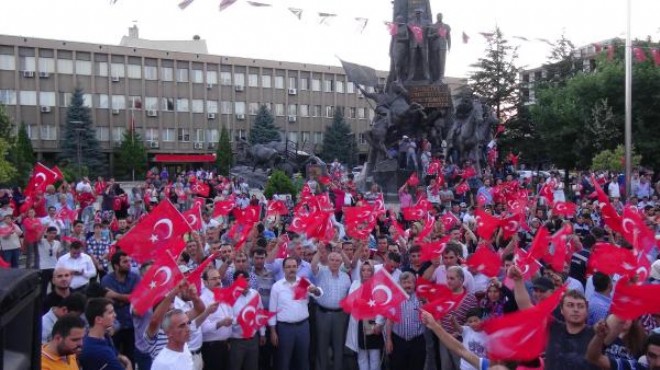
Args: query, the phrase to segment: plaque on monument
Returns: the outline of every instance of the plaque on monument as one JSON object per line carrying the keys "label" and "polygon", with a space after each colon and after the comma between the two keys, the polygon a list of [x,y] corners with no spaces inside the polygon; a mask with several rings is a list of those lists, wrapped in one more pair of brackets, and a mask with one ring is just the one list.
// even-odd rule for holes
{"label": "plaque on monument", "polygon": [[449,87],[445,84],[438,85],[414,85],[406,86],[409,93],[410,102],[414,102],[419,104],[426,108],[452,108],[452,99]]}

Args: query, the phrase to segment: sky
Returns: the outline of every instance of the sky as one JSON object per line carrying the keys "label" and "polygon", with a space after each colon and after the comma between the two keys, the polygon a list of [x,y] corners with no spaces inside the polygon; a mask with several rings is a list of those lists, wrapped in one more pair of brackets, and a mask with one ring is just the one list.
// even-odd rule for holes
{"label": "sky", "polygon": [[[185,10],[178,9],[179,0],[117,0],[114,5],[108,0],[0,0],[5,17],[0,24],[0,34],[117,45],[134,21],[139,26],[140,37],[154,40],[191,39],[195,34],[206,40],[211,54],[320,64],[339,65],[338,58],[384,70],[389,68],[388,50],[390,37],[383,22],[391,20],[392,7],[391,0],[256,0],[273,5],[269,7],[253,7],[244,0],[240,0],[222,12],[218,11],[219,0],[196,0]],[[532,40],[538,38],[556,40],[563,34],[578,47],[614,37],[624,37],[626,28],[626,0],[468,0],[452,1],[430,0],[433,13],[442,12],[452,31],[452,48],[447,59],[446,76],[468,77],[475,62],[485,53],[486,41],[478,32],[491,32],[497,25],[514,46],[518,46],[519,66],[532,68],[544,64],[551,47],[540,41],[525,42],[511,37],[521,36]],[[634,38],[660,40],[659,0],[632,0],[631,33]],[[338,14],[325,24],[320,24],[318,12]],[[369,18],[367,27],[360,33],[356,17]],[[303,8],[302,19],[298,20],[287,8]],[[463,31],[470,37],[468,44],[463,44],[461,38]]]}

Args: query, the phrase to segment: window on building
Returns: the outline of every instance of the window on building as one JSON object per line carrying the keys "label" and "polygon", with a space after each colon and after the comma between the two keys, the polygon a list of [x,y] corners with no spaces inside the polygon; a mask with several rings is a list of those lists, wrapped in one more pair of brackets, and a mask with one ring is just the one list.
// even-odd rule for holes
{"label": "window on building", "polygon": [[241,129],[237,130],[236,130],[238,138],[246,139],[247,138],[246,131],[247,130]]}
{"label": "window on building", "polygon": [[141,110],[143,106],[142,104],[142,100],[141,96],[129,96],[129,109],[132,109]]}
{"label": "window on building", "polygon": [[40,128],[40,136],[42,140],[57,140],[57,126],[53,125],[42,125]]}
{"label": "window on building", "polygon": [[332,106],[326,106],[326,110],[325,115],[327,117],[333,117],[334,111],[334,107]]}
{"label": "window on building", "polygon": [[229,72],[220,72],[220,81],[221,85],[230,86],[232,83],[231,77],[231,73]]}
{"label": "window on building", "polygon": [[350,107],[349,110],[349,118],[356,118],[356,108],[354,107]]}
{"label": "window on building", "polygon": [[174,68],[168,67],[161,67],[161,77],[162,81],[173,81],[174,74],[173,69]]}
{"label": "window on building", "polygon": [[204,74],[202,70],[201,70],[194,69],[190,71],[191,82],[196,83],[204,83]]}
{"label": "window on building", "polygon": [[278,89],[284,89],[284,77],[282,76],[275,76],[275,88]]}
{"label": "window on building", "polygon": [[162,98],[162,101],[161,110],[166,112],[169,111],[174,111],[175,107],[174,100],[173,98]]}
{"label": "window on building", "polygon": [[218,102],[216,101],[211,100],[206,102],[207,106],[207,112],[217,114],[218,112]]}
{"label": "window on building", "polygon": [[96,105],[98,108],[107,109],[109,108],[109,96],[106,94],[97,94],[97,105]]}
{"label": "window on building", "polygon": [[336,81],[335,84],[335,88],[337,93],[343,93],[344,91],[344,82],[342,81]]}
{"label": "window on building", "polygon": [[108,63],[106,62],[96,62],[96,72],[98,76],[108,76]]}
{"label": "window on building", "polygon": [[319,117],[321,116],[322,106],[320,105],[315,105],[313,106],[312,107],[312,117]]}
{"label": "window on building", "polygon": [[95,127],[95,133],[97,141],[105,142],[109,141],[110,131],[108,127],[97,127],[99,126]]}
{"label": "window on building", "polygon": [[112,109],[125,109],[126,107],[126,100],[124,95],[112,95]]}
{"label": "window on building", "polygon": [[300,90],[307,91],[309,87],[308,86],[309,82],[308,78],[300,78]]}
{"label": "window on building", "polygon": [[188,112],[189,110],[189,100],[186,98],[178,98],[176,102],[176,111],[179,112]]}
{"label": "window on building", "polygon": [[219,130],[217,129],[209,129],[207,130],[206,131],[206,138],[207,142],[212,143],[217,143],[219,140]]}
{"label": "window on building", "polygon": [[306,131],[303,131],[301,134],[301,140],[303,144],[310,143],[310,132]]}
{"label": "window on building", "polygon": [[234,73],[234,84],[237,86],[245,86],[245,74],[243,73]]}
{"label": "window on building", "polygon": [[357,115],[359,119],[365,119],[366,117],[366,109],[364,108],[358,108],[357,111]]}
{"label": "window on building", "polygon": [[291,89],[297,89],[297,78],[295,77],[289,77],[288,80],[288,88]]}
{"label": "window on building", "polygon": [[298,141],[298,132],[295,132],[292,131],[288,132],[288,140],[294,143],[297,143]]}
{"label": "window on building", "polygon": [[193,99],[192,102],[192,112],[195,113],[204,113],[204,100],[200,99]]}
{"label": "window on building", "polygon": [[77,60],[75,64],[75,71],[77,75],[92,75],[92,63],[91,61],[87,61]]}
{"label": "window on building", "polygon": [[262,103],[259,105],[264,105],[268,111],[272,113],[272,103]]}
{"label": "window on building", "polygon": [[146,128],[144,132],[145,137],[144,135],[145,140],[149,142],[154,141],[159,141],[159,129],[155,128]]}
{"label": "window on building", "polygon": [[62,59],[58,59],[57,62],[57,69],[58,73],[63,74],[73,74],[73,62],[72,60]]}
{"label": "window on building", "polygon": [[248,114],[251,115],[256,115],[258,111],[259,107],[259,103],[249,103],[248,106]]}
{"label": "window on building", "polygon": [[353,82],[348,82],[346,85],[346,92],[349,93],[354,93],[355,91],[355,86]]}
{"label": "window on building", "polygon": [[88,108],[92,108],[93,106],[93,94],[83,94],[83,106]]}
{"label": "window on building", "polygon": [[179,82],[184,83],[189,81],[189,70],[187,69],[181,68],[177,68],[177,82]]}
{"label": "window on building", "polygon": [[115,142],[120,142],[122,141],[125,130],[125,128],[123,127],[113,127],[112,130],[112,141]]}
{"label": "window on building", "polygon": [[288,107],[288,115],[292,116],[296,116],[298,112],[297,105],[295,104],[289,104]]}
{"label": "window on building", "polygon": [[309,115],[309,105],[305,104],[301,104],[299,107],[299,112],[300,116],[304,117],[308,117]]}
{"label": "window on building", "polygon": [[366,139],[364,133],[360,133],[359,136],[359,144],[366,144]]}
{"label": "window on building", "polygon": [[0,90],[0,104],[5,105],[16,105],[16,92],[13,90]]}
{"label": "window on building", "polygon": [[111,66],[111,76],[114,77],[121,77],[119,78],[125,77],[125,68],[124,64],[116,63],[112,63]]}
{"label": "window on building", "polygon": [[275,106],[275,115],[278,116],[283,116],[284,114],[284,104],[278,103],[276,103]]}
{"label": "window on building", "polygon": [[232,112],[232,103],[228,101],[221,101],[220,104],[220,113],[223,114],[231,114]]}
{"label": "window on building", "polygon": [[20,105],[32,106],[36,106],[37,104],[37,95],[36,91],[20,91],[19,96],[19,101]]}
{"label": "window on building", "polygon": [[32,140],[38,140],[39,138],[39,133],[38,126],[36,125],[25,125],[28,137]]}
{"label": "window on building", "polygon": [[16,66],[15,57],[12,55],[0,55],[0,70],[9,70],[11,71],[16,70]]}
{"label": "window on building", "polygon": [[314,135],[314,144],[322,144],[323,142],[323,133],[321,132],[315,132]]}
{"label": "window on building", "polygon": [[243,115],[246,113],[245,110],[246,107],[245,102],[235,102],[235,112],[238,116],[238,114]]}
{"label": "window on building", "polygon": [[144,76],[145,80],[157,80],[158,78],[158,70],[156,66],[144,66]]}
{"label": "window on building", "polygon": [[22,72],[23,71],[36,71],[36,59],[33,57],[20,57],[20,63]]}
{"label": "window on building", "polygon": [[142,77],[142,68],[140,65],[130,64],[129,63],[127,73],[127,77],[131,79],[141,79]]}
{"label": "window on building", "polygon": [[54,73],[55,71],[55,60],[52,58],[46,58],[40,57],[38,61],[38,67],[39,72]]}
{"label": "window on building", "polygon": [[262,75],[262,87],[265,88],[270,88],[272,87],[271,80],[271,76],[269,75]]}
{"label": "window on building", "polygon": [[71,101],[72,93],[60,93],[60,102],[59,106],[62,107],[67,107],[70,105]]}
{"label": "window on building", "polygon": [[312,83],[311,85],[312,91],[321,91],[321,81],[318,79],[312,79]]}
{"label": "window on building", "polygon": [[156,97],[147,97],[149,96],[145,97],[144,105],[146,110],[150,110],[157,111],[158,109],[158,98]]}
{"label": "window on building", "polygon": [[217,71],[207,71],[206,74],[206,79],[208,84],[214,84],[214,85],[218,83],[218,75]]}
{"label": "window on building", "polygon": [[162,141],[167,142],[174,142],[175,140],[175,130],[173,129],[164,129],[161,131],[162,135]]}
{"label": "window on building", "polygon": [[197,142],[205,142],[205,129],[195,129],[194,132],[194,141]]}
{"label": "window on building", "polygon": [[324,92],[333,92],[333,80],[324,80]]}
{"label": "window on building", "polygon": [[[177,132],[177,140],[183,142],[189,142],[190,140],[190,133],[189,129],[183,128],[179,128]],[[181,125],[183,124],[178,124]]]}
{"label": "window on building", "polygon": [[248,85],[251,87],[258,87],[259,76],[256,74],[249,74],[248,77]]}

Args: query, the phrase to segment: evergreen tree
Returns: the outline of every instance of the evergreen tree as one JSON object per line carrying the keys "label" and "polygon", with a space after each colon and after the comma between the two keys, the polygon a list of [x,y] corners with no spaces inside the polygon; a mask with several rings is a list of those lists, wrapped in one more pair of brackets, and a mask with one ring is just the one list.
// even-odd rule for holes
{"label": "evergreen tree", "polygon": [[[89,108],[84,106],[83,95],[83,90],[77,87],[72,96],[70,104],[67,110],[66,122],[63,137],[61,143],[61,158],[69,162],[72,167],[78,168],[78,160],[79,158],[78,147],[80,147],[80,152],[81,172],[90,172],[91,175],[98,175],[105,174],[107,169],[106,157],[101,153],[92,122]],[[79,173],[78,176],[83,175]]]}
{"label": "evergreen tree", "polygon": [[17,172],[13,165],[6,159],[8,151],[10,150],[11,146],[5,139],[0,138],[0,183],[6,184],[16,177]]}
{"label": "evergreen tree", "polygon": [[281,139],[279,130],[274,123],[274,118],[265,105],[261,105],[258,111],[253,125],[249,134],[249,142],[252,144],[261,144],[273,141],[280,141]]}
{"label": "evergreen tree", "polygon": [[13,141],[11,137],[12,135],[11,131],[12,129],[12,119],[7,113],[5,109],[4,105],[0,104],[0,138],[6,139],[8,143],[12,143]]}
{"label": "evergreen tree", "polygon": [[26,125],[21,122],[11,158],[16,170],[16,176],[15,183],[21,186],[25,186],[30,175],[30,173],[36,161],[31,141],[28,135]]}
{"label": "evergreen tree", "polygon": [[115,169],[116,175],[119,179],[131,180],[144,178],[146,176],[147,166],[147,152],[145,148],[140,135],[133,128],[124,133],[117,157]]}
{"label": "evergreen tree", "polygon": [[336,157],[341,163],[345,163],[352,167],[356,161],[357,149],[355,134],[352,133],[349,125],[345,122],[343,109],[337,108],[334,112],[333,123],[327,127],[324,135],[321,156],[326,162],[333,161]]}
{"label": "evergreen tree", "polygon": [[216,152],[216,164],[218,168],[218,173],[222,175],[227,176],[233,163],[233,156],[231,144],[228,130],[223,126],[220,134],[217,151]]}
{"label": "evergreen tree", "polygon": [[484,99],[487,104],[495,110],[498,119],[505,121],[507,117],[511,115],[510,112],[514,110],[517,99],[518,86],[516,82],[519,69],[515,64],[518,57],[517,48],[510,45],[508,41],[504,37],[499,27],[496,27],[492,36],[488,38],[488,44],[485,51],[485,56],[478,59],[477,63],[470,66],[477,69],[469,77],[469,85],[473,92]]}

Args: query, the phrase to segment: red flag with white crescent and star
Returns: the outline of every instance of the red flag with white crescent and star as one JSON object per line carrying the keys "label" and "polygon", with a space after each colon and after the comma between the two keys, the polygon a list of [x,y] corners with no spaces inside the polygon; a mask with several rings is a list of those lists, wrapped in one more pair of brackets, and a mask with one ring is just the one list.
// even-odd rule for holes
{"label": "red flag with white crescent and star", "polygon": [[478,236],[489,241],[495,231],[501,224],[501,219],[491,215],[480,209],[475,209],[476,228],[476,232]]}
{"label": "red flag with white crescent and star", "polygon": [[277,314],[261,308],[261,299],[259,294],[255,294],[251,300],[242,308],[236,320],[242,331],[242,338],[252,338],[258,329],[267,325],[269,319]]}
{"label": "red flag with white crescent and star", "polygon": [[181,252],[185,246],[183,235],[192,231],[190,226],[184,217],[169,200],[165,199],[156,206],[153,211],[143,218],[116,243],[121,249],[139,263],[142,263],[167,252],[173,257],[177,257]]}
{"label": "red flag with white crescent and star", "polygon": [[462,294],[455,294],[448,289],[440,289],[433,298],[433,301],[427,303],[422,306],[422,309],[432,314],[436,320],[440,320],[450,313],[458,309],[462,301],[468,293],[465,289]]}
{"label": "red flag with white crescent and star", "polygon": [[34,192],[44,192],[47,186],[52,184],[57,181],[58,174],[42,164],[37,162],[32,170],[32,174],[25,188],[24,193],[25,196],[32,196]]}
{"label": "red flag with white crescent and star", "polygon": [[484,245],[477,248],[477,250],[467,258],[466,265],[488,277],[498,277],[502,265],[501,261],[501,257],[489,247]]}
{"label": "red flag with white crescent and star", "polygon": [[552,210],[553,215],[561,215],[569,218],[575,215],[577,205],[571,202],[566,202],[558,201],[554,203]]}
{"label": "red flag with white crescent and star", "polygon": [[202,276],[205,271],[209,266],[216,258],[216,254],[211,254],[194,270],[188,274],[185,278],[188,282],[196,287],[198,294],[201,294],[202,290]]}
{"label": "red flag with white crescent and star", "polygon": [[302,300],[306,298],[307,297],[308,289],[311,284],[309,280],[303,277],[301,277],[298,281],[293,288],[294,294],[293,300]]}
{"label": "red flag with white crescent and star", "polygon": [[229,199],[223,200],[219,200],[214,203],[212,217],[215,218],[222,216],[227,216],[232,210],[235,206],[235,200],[233,195],[228,198]]}
{"label": "red flag with white crescent and star", "polygon": [[243,292],[244,290],[248,288],[249,283],[243,276],[239,276],[229,287],[223,288],[217,288],[213,289],[214,297],[215,301],[221,303],[225,303],[231,306],[233,306],[238,298]]}
{"label": "red flag with white crescent and star", "polygon": [[194,204],[192,208],[184,212],[183,215],[193,231],[194,230],[198,231],[202,230],[203,225],[202,222],[201,212],[201,208],[198,204]]}
{"label": "red flag with white crescent and star", "polygon": [[344,298],[340,303],[345,312],[350,313],[355,319],[359,320],[371,318],[381,315],[396,322],[400,321],[400,315],[398,315],[398,308],[403,301],[409,298],[407,294],[384,268],[377,271],[370,279],[365,282],[356,290]]}
{"label": "red flag with white crescent and star", "polygon": [[149,269],[130,295],[129,299],[132,304],[135,311],[138,315],[142,315],[157,302],[164,297],[170,291],[175,288],[184,277],[178,267],[174,258],[165,252],[158,257],[154,263]]}
{"label": "red flag with white crescent and star", "polygon": [[287,208],[285,203],[281,200],[272,200],[268,202],[268,204],[266,214],[267,216],[280,215],[287,215],[289,212],[288,208]]}
{"label": "red flag with white crescent and star", "polygon": [[610,308],[610,312],[624,320],[633,320],[644,314],[653,314],[660,313],[660,285],[656,284],[637,285],[630,283],[628,277],[620,278],[615,287]]}

